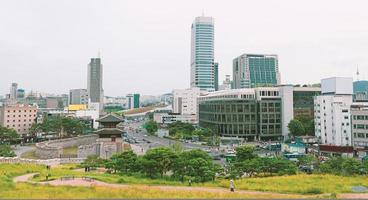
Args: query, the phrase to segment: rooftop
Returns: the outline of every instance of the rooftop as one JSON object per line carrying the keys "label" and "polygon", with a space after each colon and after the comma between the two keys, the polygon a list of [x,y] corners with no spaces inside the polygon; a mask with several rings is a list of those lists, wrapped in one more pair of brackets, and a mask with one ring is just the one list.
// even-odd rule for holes
{"label": "rooftop", "polygon": [[101,123],[108,122],[114,122],[119,123],[124,121],[123,118],[117,115],[110,113],[106,115],[101,118],[100,117],[97,121],[96,119],[97,122],[103,122]]}

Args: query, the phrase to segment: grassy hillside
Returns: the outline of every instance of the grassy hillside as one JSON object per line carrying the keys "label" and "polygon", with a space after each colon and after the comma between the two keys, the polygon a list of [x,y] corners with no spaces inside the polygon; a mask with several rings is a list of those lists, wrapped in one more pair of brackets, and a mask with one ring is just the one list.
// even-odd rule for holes
{"label": "grassy hillside", "polygon": [[[229,188],[229,180],[219,180],[213,183],[194,184],[190,190],[179,186],[187,186],[187,183],[161,179],[152,179],[129,176],[123,176],[112,174],[107,174],[95,172],[85,173],[79,170],[74,170],[75,165],[65,165],[53,168],[48,172],[44,166],[27,164],[0,164],[0,197],[3,198],[163,198],[167,197],[174,198],[263,198],[298,198],[309,197],[304,194],[335,194],[351,192],[351,186],[368,186],[368,180],[366,176],[345,177],[330,175],[308,175],[302,174],[290,176],[255,178],[247,178],[235,181],[236,190],[266,191],[271,193],[230,193],[226,190],[220,188]],[[45,185],[38,185],[27,183],[14,183],[13,178],[20,175],[34,172],[41,173],[32,181],[44,181],[46,174],[51,174],[50,179],[56,179],[65,176],[73,176],[77,177],[90,176],[98,180],[110,183],[116,183],[125,184],[127,187],[118,188],[96,187],[49,186]],[[175,186],[170,189],[156,185],[168,185]],[[290,194],[285,196],[279,193]],[[204,186],[208,188],[200,188]]]}

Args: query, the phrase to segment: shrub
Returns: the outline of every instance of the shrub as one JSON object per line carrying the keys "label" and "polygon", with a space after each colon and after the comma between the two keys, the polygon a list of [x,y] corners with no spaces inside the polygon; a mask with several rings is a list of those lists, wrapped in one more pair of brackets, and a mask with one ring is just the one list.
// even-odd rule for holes
{"label": "shrub", "polygon": [[322,194],[323,193],[321,189],[319,188],[308,188],[308,189],[302,192],[302,194]]}

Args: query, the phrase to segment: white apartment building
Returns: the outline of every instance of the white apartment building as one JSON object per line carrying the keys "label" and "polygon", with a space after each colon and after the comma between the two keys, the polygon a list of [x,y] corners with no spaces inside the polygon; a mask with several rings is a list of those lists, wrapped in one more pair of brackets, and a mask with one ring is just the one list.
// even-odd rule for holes
{"label": "white apartment building", "polygon": [[332,77],[334,78],[323,79],[321,82],[322,95],[314,97],[314,110],[315,132],[322,145],[323,144],[335,146],[352,146],[353,144],[352,140],[351,117],[351,111],[350,107],[352,103],[352,96],[353,92],[352,85],[352,78],[338,77]]}
{"label": "white apartment building", "polygon": [[[199,88],[189,88],[191,89],[178,90],[174,90],[173,93],[173,113],[177,113],[178,114],[187,116],[191,116],[191,118],[195,119],[196,122],[198,109],[197,106],[197,98],[200,96],[201,92]],[[194,120],[189,120],[192,121]]]}

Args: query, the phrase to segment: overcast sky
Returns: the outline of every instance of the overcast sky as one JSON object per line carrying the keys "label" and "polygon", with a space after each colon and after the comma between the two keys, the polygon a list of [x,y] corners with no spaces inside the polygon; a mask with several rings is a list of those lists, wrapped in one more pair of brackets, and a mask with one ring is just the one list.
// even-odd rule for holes
{"label": "overcast sky", "polygon": [[359,65],[361,77],[368,79],[368,1],[364,0],[256,0],[224,0],[218,1],[184,0],[180,1],[170,0],[118,0],[114,1],[104,0],[0,0],[0,95],[8,93],[11,82],[17,82],[20,88],[51,93],[67,93],[70,88],[86,88],[87,66],[91,57],[96,57],[100,48],[104,71],[104,85],[105,95],[118,96],[133,92],[145,94],[161,94],[176,89],[189,87],[190,77],[190,26],[195,17],[203,14],[215,17],[215,58],[219,63],[221,83],[227,73],[232,75],[232,59],[244,53],[278,54],[282,83],[312,83],[319,82],[321,78],[332,76],[348,76],[356,78],[356,69]]}

